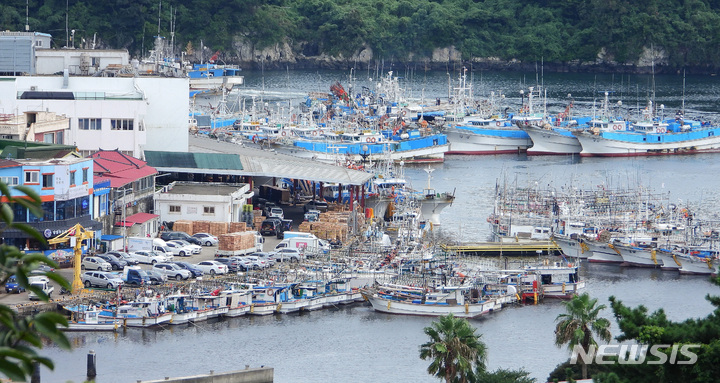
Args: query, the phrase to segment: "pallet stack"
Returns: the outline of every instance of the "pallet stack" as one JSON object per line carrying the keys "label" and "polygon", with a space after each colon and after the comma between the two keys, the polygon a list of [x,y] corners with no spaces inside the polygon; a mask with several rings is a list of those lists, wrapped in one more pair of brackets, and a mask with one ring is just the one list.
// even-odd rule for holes
{"label": "pallet stack", "polygon": [[228,232],[230,233],[234,233],[247,231],[247,224],[244,222],[232,222],[228,224]]}
{"label": "pallet stack", "polygon": [[194,232],[190,234],[192,234],[201,232],[205,233],[209,233],[211,221],[193,221],[193,226]]}
{"label": "pallet stack", "polygon": [[244,250],[255,247],[255,234],[251,232],[237,232],[233,233],[222,234],[218,236],[219,241],[218,244],[218,250],[227,251],[239,251]]}
{"label": "pallet stack", "polygon": [[325,213],[321,213],[317,222],[303,222],[298,226],[298,231],[311,233],[319,238],[329,240],[338,239],[344,242],[348,238],[349,232],[349,228],[348,224],[349,220],[349,212],[327,212]]}
{"label": "pallet stack", "polygon": [[226,222],[211,222],[210,224],[209,233],[216,236],[220,236],[220,235],[228,233],[228,223]]}
{"label": "pallet stack", "polygon": [[194,221],[184,220],[177,220],[173,225],[173,230],[175,231],[179,231],[184,232],[189,234],[193,234],[196,232],[201,232],[199,231],[195,231],[194,226]]}

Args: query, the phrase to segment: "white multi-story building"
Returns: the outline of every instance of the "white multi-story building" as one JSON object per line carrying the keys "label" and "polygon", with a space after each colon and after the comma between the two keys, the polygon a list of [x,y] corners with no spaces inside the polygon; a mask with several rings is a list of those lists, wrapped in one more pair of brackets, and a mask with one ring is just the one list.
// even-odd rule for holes
{"label": "white multi-story building", "polygon": [[60,73],[67,69],[70,75],[80,75],[84,76],[93,75],[102,71],[116,72],[120,69],[130,65],[129,54],[127,50],[73,49],[35,49],[34,63],[36,74],[41,75],[50,75]]}
{"label": "white multi-story building", "polygon": [[201,220],[217,222],[241,222],[241,215],[244,205],[251,199],[254,194],[250,189],[250,184],[205,183],[189,182],[174,182],[155,195],[155,212],[160,215],[160,221],[194,220]]}
{"label": "white multi-story building", "polygon": [[143,150],[154,150],[188,152],[188,133],[189,87],[187,78],[139,77],[74,77],[66,76],[41,76],[0,77],[0,116],[16,116],[32,114],[39,112],[51,112],[69,118],[69,128],[63,136],[63,143],[74,146],[84,155],[100,150],[117,150],[137,158],[143,158]]}
{"label": "white multi-story building", "polygon": [[37,32],[28,32],[2,31],[0,34],[0,74],[7,75],[17,75],[28,74],[32,75],[36,74],[35,57],[37,50],[50,48],[52,38],[49,34]]}

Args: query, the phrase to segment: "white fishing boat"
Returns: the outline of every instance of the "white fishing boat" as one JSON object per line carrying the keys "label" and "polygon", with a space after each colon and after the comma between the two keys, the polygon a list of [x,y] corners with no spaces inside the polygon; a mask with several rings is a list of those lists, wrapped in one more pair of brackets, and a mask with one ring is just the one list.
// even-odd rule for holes
{"label": "white fishing boat", "polygon": [[172,319],[169,323],[173,325],[179,325],[197,321],[198,312],[193,307],[193,298],[188,294],[177,293],[167,296],[167,308],[172,314]]}
{"label": "white fishing boat", "polygon": [[615,250],[613,245],[610,243],[592,240],[585,241],[593,255],[588,258],[588,262],[597,263],[622,263],[623,259],[619,252]]}
{"label": "white fishing boat", "polygon": [[224,316],[231,317],[237,317],[245,315],[250,311],[250,307],[252,303],[252,294],[247,290],[241,290],[231,289],[229,290],[225,290],[220,293],[220,297],[225,299],[225,305],[228,309]]}
{"label": "white fishing boat", "polygon": [[557,245],[565,256],[583,259],[587,259],[593,255],[588,245],[584,243],[584,239],[577,239],[582,237],[577,236],[573,237],[554,233],[551,236],[552,242]]}
{"label": "white fishing boat", "polygon": [[77,306],[64,306],[63,308],[71,313],[71,317],[68,323],[68,327],[59,329],[65,331],[116,331],[121,324],[119,320],[115,319],[106,319],[100,320],[100,311],[94,306],[79,305]]}
{"label": "white fishing boat", "polygon": [[[362,289],[361,291],[366,300],[370,302],[375,311],[391,314],[429,316],[436,316],[452,314],[456,317],[465,318],[475,318],[485,315],[502,308],[501,298],[492,298],[486,299],[481,297],[481,293],[477,288],[473,294],[469,286],[447,286],[441,287],[432,292],[426,292],[421,288],[404,287],[395,289]],[[466,299],[466,293],[474,298]]]}
{"label": "white fishing boat", "polygon": [[657,258],[657,250],[653,247],[641,247],[629,245],[618,244],[614,244],[614,249],[620,252],[623,261],[622,265],[625,266],[648,267],[662,267],[662,261]]}
{"label": "white fishing boat", "polygon": [[103,309],[99,316],[99,320],[104,321],[117,321],[122,327],[149,327],[164,324],[172,320],[172,313],[165,310],[165,302],[157,299],[144,297],[140,300],[121,305],[114,310],[108,309]]}
{"label": "white fishing boat", "polygon": [[260,315],[258,316],[271,315],[277,311],[278,305],[275,298],[275,294],[278,289],[276,289],[270,286],[251,286],[252,301],[248,315]]}

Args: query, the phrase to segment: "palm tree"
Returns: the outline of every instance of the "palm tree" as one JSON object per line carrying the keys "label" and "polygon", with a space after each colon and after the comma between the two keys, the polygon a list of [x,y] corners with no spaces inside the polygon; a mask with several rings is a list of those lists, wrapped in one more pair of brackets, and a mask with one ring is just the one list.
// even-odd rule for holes
{"label": "palm tree", "polygon": [[428,368],[428,373],[444,380],[448,383],[453,382],[465,383],[473,379],[475,372],[481,372],[485,371],[486,345],[480,340],[481,334],[475,334],[476,329],[470,325],[466,319],[456,318],[451,314],[447,316],[442,316],[429,327],[424,328],[424,332],[430,337],[430,341],[420,346],[420,357],[424,360],[431,358],[432,362]]}
{"label": "palm tree", "polygon": [[[571,352],[578,344],[587,352],[590,345],[597,346],[593,333],[606,342],[612,338],[609,330],[610,322],[605,318],[599,318],[597,313],[606,308],[606,305],[597,305],[597,299],[591,299],[587,293],[573,297],[570,301],[564,302],[567,312],[563,314],[559,314],[556,319],[557,324],[555,332],[555,342],[558,347],[562,347],[566,342]],[[582,358],[578,358],[578,361],[581,365],[583,379],[587,379],[587,366]]]}

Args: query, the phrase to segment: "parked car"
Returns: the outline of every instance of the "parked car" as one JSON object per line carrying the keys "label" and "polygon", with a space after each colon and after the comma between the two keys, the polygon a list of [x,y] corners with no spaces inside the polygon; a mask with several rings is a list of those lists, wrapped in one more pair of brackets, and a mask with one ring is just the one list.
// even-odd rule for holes
{"label": "parked car", "polygon": [[201,245],[197,245],[184,240],[171,240],[170,243],[176,243],[187,248],[191,250],[192,254],[200,254],[202,250],[202,246]]}
{"label": "parked car", "polygon": [[277,231],[276,235],[278,239],[284,239],[284,232],[287,231],[292,231],[292,229],[293,221],[288,219],[283,219]]}
{"label": "parked car", "polygon": [[183,280],[189,279],[192,273],[188,270],[186,270],[177,265],[173,263],[158,263],[152,266],[152,270],[159,272],[167,276],[168,279]]}
{"label": "parked car", "polygon": [[279,228],[281,224],[281,219],[277,218],[268,218],[261,223],[260,234],[264,236],[269,235],[276,236]]}
{"label": "parked car", "polygon": [[302,255],[299,250],[292,248],[284,248],[270,253],[275,261],[276,262],[298,262],[302,259]]}
{"label": "parked car", "polygon": [[274,207],[270,209],[268,216],[268,218],[275,218],[284,219],[284,212],[282,208],[276,207]]}
{"label": "parked car", "polygon": [[184,246],[176,242],[172,241],[167,241],[166,243],[166,247],[170,249],[173,255],[183,257],[192,255],[193,250],[186,246]]}
{"label": "parked car", "polygon": [[106,253],[114,256],[119,259],[124,260],[127,264],[128,265],[132,266],[136,265],[140,263],[138,259],[131,254],[126,252],[120,251],[112,251]]}
{"label": "parked car", "polygon": [[270,212],[272,208],[276,208],[278,206],[273,202],[265,202],[264,207],[263,206],[264,211],[263,211],[265,216],[268,217],[270,216]]}
{"label": "parked car", "polygon": [[214,246],[218,244],[218,237],[215,236],[208,233],[204,233],[200,232],[202,233],[196,233],[192,235],[192,236],[200,241],[202,245],[207,246]]}
{"label": "parked car", "polygon": [[269,267],[274,266],[275,262],[275,261],[273,257],[270,253],[262,252],[257,252],[250,255],[255,256],[265,261],[265,262],[267,266],[265,267]]}
{"label": "parked car", "polygon": [[10,276],[5,285],[6,294],[7,293],[21,293],[25,291],[25,288],[21,287],[17,281],[17,279],[15,275],[11,275],[13,276]]}
{"label": "parked car", "polygon": [[226,266],[228,271],[232,273],[236,272],[240,270],[246,270],[246,267],[234,257],[222,258],[224,257],[219,257],[214,260]]}
{"label": "parked car", "polygon": [[83,258],[81,264],[81,268],[85,270],[91,270],[110,271],[112,268],[111,264],[107,262],[103,259],[98,257],[91,256],[87,256]]}
{"label": "parked car", "polygon": [[241,257],[248,261],[248,263],[252,269],[257,270],[264,269],[269,266],[267,266],[265,260],[260,258],[256,256],[255,256],[250,255]]}
{"label": "parked car", "polygon": [[154,251],[141,250],[141,251],[132,252],[132,256],[139,260],[140,263],[149,264],[153,264],[161,262],[167,262],[165,255],[162,255]]}
{"label": "parked car", "polygon": [[37,267],[29,272],[29,275],[44,275],[45,273],[54,271],[54,268],[44,264],[39,264]]}
{"label": "parked car", "polygon": [[180,239],[181,240],[185,240],[193,244],[202,245],[199,239],[195,238],[184,232],[176,231],[164,231],[160,233],[160,238],[167,242],[167,241]]}
{"label": "parked car", "polygon": [[168,277],[164,274],[152,269],[148,269],[150,270],[143,270],[148,276],[151,282],[151,284],[161,284],[166,282]]}
{"label": "parked car", "polygon": [[96,271],[87,271],[82,274],[81,278],[82,282],[86,288],[94,287],[98,287],[110,289],[115,289],[119,286],[123,284],[123,280],[119,276],[112,274],[108,272]]}
{"label": "parked car", "polygon": [[313,222],[318,221],[320,213],[320,211],[318,210],[308,210],[304,215],[304,221]]}
{"label": "parked car", "polygon": [[95,256],[101,258],[104,260],[109,263],[110,263],[112,270],[121,270],[129,264],[125,261],[118,258],[113,255],[109,254],[105,253],[107,254],[98,254]]}
{"label": "parked car", "polygon": [[196,264],[197,267],[202,270],[204,274],[216,275],[226,274],[228,271],[228,267],[222,263],[212,260],[202,261]]}
{"label": "parked car", "polygon": [[173,263],[182,268],[191,272],[191,276],[195,278],[202,276],[204,274],[202,270],[196,266],[190,263],[182,261],[175,261],[177,262],[173,262]]}

